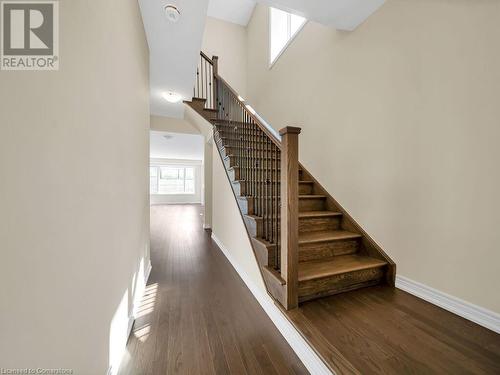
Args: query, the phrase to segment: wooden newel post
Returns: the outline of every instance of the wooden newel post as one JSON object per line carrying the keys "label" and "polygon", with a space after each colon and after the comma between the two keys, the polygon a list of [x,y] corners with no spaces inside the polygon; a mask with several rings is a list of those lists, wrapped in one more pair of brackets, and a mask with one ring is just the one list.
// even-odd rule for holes
{"label": "wooden newel post", "polygon": [[281,161],[281,254],[281,276],[286,282],[285,308],[288,310],[298,307],[298,232],[299,192],[298,139],[301,129],[297,127],[285,127],[279,131],[282,138]]}
{"label": "wooden newel post", "polygon": [[217,81],[218,71],[218,56],[212,56],[213,70],[213,75],[212,80],[213,84],[212,84],[214,104],[213,105],[213,109],[218,109],[217,85]]}

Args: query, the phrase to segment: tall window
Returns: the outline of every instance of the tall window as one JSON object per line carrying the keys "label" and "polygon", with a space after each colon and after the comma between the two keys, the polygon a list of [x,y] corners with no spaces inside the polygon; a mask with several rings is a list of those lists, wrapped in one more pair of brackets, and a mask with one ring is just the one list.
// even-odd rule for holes
{"label": "tall window", "polygon": [[195,194],[195,178],[194,167],[166,166],[150,166],[150,194]]}
{"label": "tall window", "polygon": [[305,23],[306,19],[302,17],[288,13],[278,9],[270,8],[270,64],[272,65],[297,34]]}

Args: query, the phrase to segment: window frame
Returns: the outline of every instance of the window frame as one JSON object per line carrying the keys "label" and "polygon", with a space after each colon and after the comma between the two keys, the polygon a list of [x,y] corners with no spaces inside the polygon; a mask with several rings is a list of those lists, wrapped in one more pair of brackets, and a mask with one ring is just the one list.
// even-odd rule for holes
{"label": "window frame", "polygon": [[[306,18],[299,28],[293,33],[277,55],[272,62],[271,59],[271,40],[272,36],[271,34],[272,30],[271,23],[271,14],[273,7],[269,7],[268,12],[268,60],[269,64],[268,67],[269,71],[275,64],[301,31],[308,21]],[[273,8],[287,13],[291,18],[292,13],[281,10],[283,9]],[[290,28],[291,20],[289,17],[288,23],[288,27]]]}
{"label": "window frame", "polygon": [[[151,185],[149,189],[150,195],[196,195],[197,180],[196,177],[196,166],[194,165],[163,164],[154,163],[150,164],[150,168],[156,168],[156,186],[157,188],[155,193],[151,192]],[[183,186],[184,192],[176,192],[164,193],[160,192],[160,188],[161,168],[168,168],[183,169]],[[192,179],[188,179],[193,181],[193,192],[186,192],[186,169],[192,169],[193,173],[192,175]],[[151,182],[151,171],[150,173],[150,184]]]}

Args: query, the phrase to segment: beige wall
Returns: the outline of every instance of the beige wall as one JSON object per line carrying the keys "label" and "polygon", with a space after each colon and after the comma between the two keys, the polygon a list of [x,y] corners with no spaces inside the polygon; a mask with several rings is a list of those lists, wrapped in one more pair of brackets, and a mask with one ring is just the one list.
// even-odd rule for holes
{"label": "beige wall", "polygon": [[268,12],[266,7],[258,5],[248,27],[248,95],[251,104],[277,129],[287,125],[297,125],[303,128],[300,140],[300,159],[313,174],[373,237],[397,263],[399,274],[500,313],[500,297],[496,290],[500,269],[500,232],[498,225],[500,178],[499,160],[500,118],[500,2],[492,0],[390,0],[354,32],[340,32],[309,22],[272,68],[268,70]]}
{"label": "beige wall", "polygon": [[203,183],[204,187],[203,192],[204,216],[204,222],[203,224],[205,228],[212,228],[212,212],[213,202],[212,197],[213,181],[213,172],[212,170],[213,160],[212,156],[213,152],[213,134],[212,125],[208,122],[192,108],[187,105],[186,104],[184,113],[186,121],[199,131],[205,138],[204,148]]}
{"label": "beige wall", "polygon": [[72,368],[75,374],[106,374],[111,357],[116,361],[123,346],[133,299],[143,286],[144,270],[149,262],[149,195],[148,189],[149,95],[148,50],[137,0],[60,1],[60,70],[53,72],[0,72],[0,247],[2,270],[0,274],[0,367]]}
{"label": "beige wall", "polygon": [[246,28],[236,24],[209,17],[207,17],[202,44],[202,51],[206,53],[210,58],[214,55],[219,56],[219,74],[242,96],[246,96],[246,64],[247,60],[246,37]]}

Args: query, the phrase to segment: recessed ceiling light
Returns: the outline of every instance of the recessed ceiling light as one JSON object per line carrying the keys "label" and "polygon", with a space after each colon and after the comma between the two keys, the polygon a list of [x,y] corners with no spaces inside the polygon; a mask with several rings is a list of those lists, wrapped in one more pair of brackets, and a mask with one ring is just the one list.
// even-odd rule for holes
{"label": "recessed ceiling light", "polygon": [[170,22],[175,23],[179,20],[180,16],[180,12],[176,6],[172,5],[168,5],[164,8],[167,19],[170,21]]}
{"label": "recessed ceiling light", "polygon": [[167,93],[163,93],[163,98],[169,102],[171,103],[175,103],[179,102],[182,98],[179,94],[172,92],[165,92]]}

